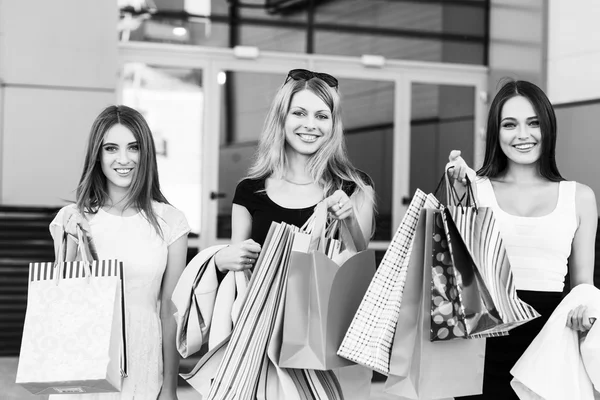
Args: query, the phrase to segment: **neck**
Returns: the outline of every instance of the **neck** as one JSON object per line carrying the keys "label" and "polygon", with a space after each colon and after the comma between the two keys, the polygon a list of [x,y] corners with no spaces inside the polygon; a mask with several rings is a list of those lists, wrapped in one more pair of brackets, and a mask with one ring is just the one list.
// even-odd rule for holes
{"label": "neck", "polygon": [[107,206],[114,209],[124,212],[125,211],[124,207],[125,207],[126,198],[128,193],[129,188],[125,188],[117,187],[110,184],[108,188],[109,200]]}
{"label": "neck", "polygon": [[537,163],[531,164],[526,165],[513,163],[509,160],[507,167],[503,175],[503,179],[510,182],[519,183],[527,183],[538,182],[544,179],[539,172],[539,168]]}
{"label": "neck", "polygon": [[285,169],[283,178],[298,183],[304,183],[311,182],[312,178],[307,170],[307,167],[309,156],[303,155],[293,151],[288,150],[286,156],[287,154],[287,168]]}

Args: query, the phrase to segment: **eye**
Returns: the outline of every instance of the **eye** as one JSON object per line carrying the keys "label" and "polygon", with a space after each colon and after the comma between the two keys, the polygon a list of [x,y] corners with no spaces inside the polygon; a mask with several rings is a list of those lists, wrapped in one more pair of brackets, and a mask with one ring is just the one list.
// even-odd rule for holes
{"label": "eye", "polygon": [[134,151],[135,152],[139,151],[139,145],[135,144],[136,145],[131,145],[129,148],[130,151]]}
{"label": "eye", "polygon": [[294,110],[296,111],[292,111],[292,114],[296,116],[304,116],[305,114],[304,112],[299,110]]}
{"label": "eye", "polygon": [[327,120],[329,119],[329,115],[325,114],[319,114],[315,117],[317,117],[317,119],[323,120]]}
{"label": "eye", "polygon": [[502,127],[506,129],[514,129],[516,126],[516,124],[512,122],[504,122],[506,123],[502,124]]}
{"label": "eye", "polygon": [[529,125],[532,127],[539,127],[540,125],[539,120],[533,120],[531,121],[530,121]]}
{"label": "eye", "polygon": [[107,152],[111,153],[117,151],[117,147],[116,146],[108,145],[109,146],[105,146],[104,149]]}

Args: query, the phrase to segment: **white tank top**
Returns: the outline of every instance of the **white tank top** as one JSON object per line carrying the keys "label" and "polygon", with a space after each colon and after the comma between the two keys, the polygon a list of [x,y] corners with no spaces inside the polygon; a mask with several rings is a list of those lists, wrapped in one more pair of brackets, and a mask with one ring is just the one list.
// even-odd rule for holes
{"label": "white tank top", "polygon": [[575,196],[577,183],[573,181],[560,181],[559,186],[559,194],[556,208],[549,214],[539,217],[530,217],[514,216],[503,211],[498,205],[492,185],[488,178],[478,178],[476,182],[478,203],[479,207],[491,207],[498,222],[501,234],[513,272],[515,285],[518,290],[561,292],[564,287],[564,279],[567,272],[567,261],[570,254],[573,239],[578,226],[577,221]]}

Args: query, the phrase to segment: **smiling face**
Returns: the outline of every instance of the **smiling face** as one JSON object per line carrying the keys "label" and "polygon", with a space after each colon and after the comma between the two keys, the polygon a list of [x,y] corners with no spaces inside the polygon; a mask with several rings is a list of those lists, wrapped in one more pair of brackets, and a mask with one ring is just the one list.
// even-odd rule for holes
{"label": "smiling face", "polygon": [[101,151],[101,161],[102,171],[107,179],[107,189],[109,193],[115,190],[121,191],[130,187],[133,181],[139,161],[139,146],[133,134],[129,129],[122,125],[116,124],[109,129],[106,134],[103,141]]}
{"label": "smiling face", "polygon": [[285,120],[285,134],[287,149],[303,155],[311,155],[318,151],[331,133],[333,126],[332,114],[327,104],[316,95],[308,90],[302,90],[294,95],[291,100],[289,110]]}
{"label": "smiling face", "polygon": [[538,117],[530,101],[526,98],[522,96],[515,96],[506,101],[502,109],[500,124],[499,140],[500,146],[509,161],[517,164],[526,165],[536,163],[540,158],[542,151],[542,134]]}

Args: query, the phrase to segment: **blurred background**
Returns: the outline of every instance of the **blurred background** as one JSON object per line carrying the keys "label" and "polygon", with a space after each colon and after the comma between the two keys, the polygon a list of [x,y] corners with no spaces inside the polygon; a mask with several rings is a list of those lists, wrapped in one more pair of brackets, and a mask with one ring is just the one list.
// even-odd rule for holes
{"label": "blurred background", "polygon": [[160,180],[168,201],[185,213],[192,227],[188,259],[207,246],[228,241],[230,233],[230,209],[235,186],[248,170],[272,97],[290,69],[301,68],[330,73],[339,79],[346,139],[352,163],[373,177],[378,198],[377,228],[372,246],[381,258],[416,188],[432,192],[441,176],[450,149],[460,149],[468,164],[480,166],[484,157],[486,112],[502,78],[530,80],[545,90],[556,109],[558,121],[557,165],[565,178],[588,184],[600,197],[597,158],[600,142],[595,119],[600,112],[600,48],[599,33],[600,3],[592,0],[241,0],[0,0],[0,398],[27,399],[27,393],[18,387],[12,389],[26,304],[27,289],[26,276],[29,262],[54,259],[48,224],[58,208],[75,199],[75,189],[82,169],[86,141],[93,118],[107,105],[121,103],[138,109],[148,120],[157,145]]}

